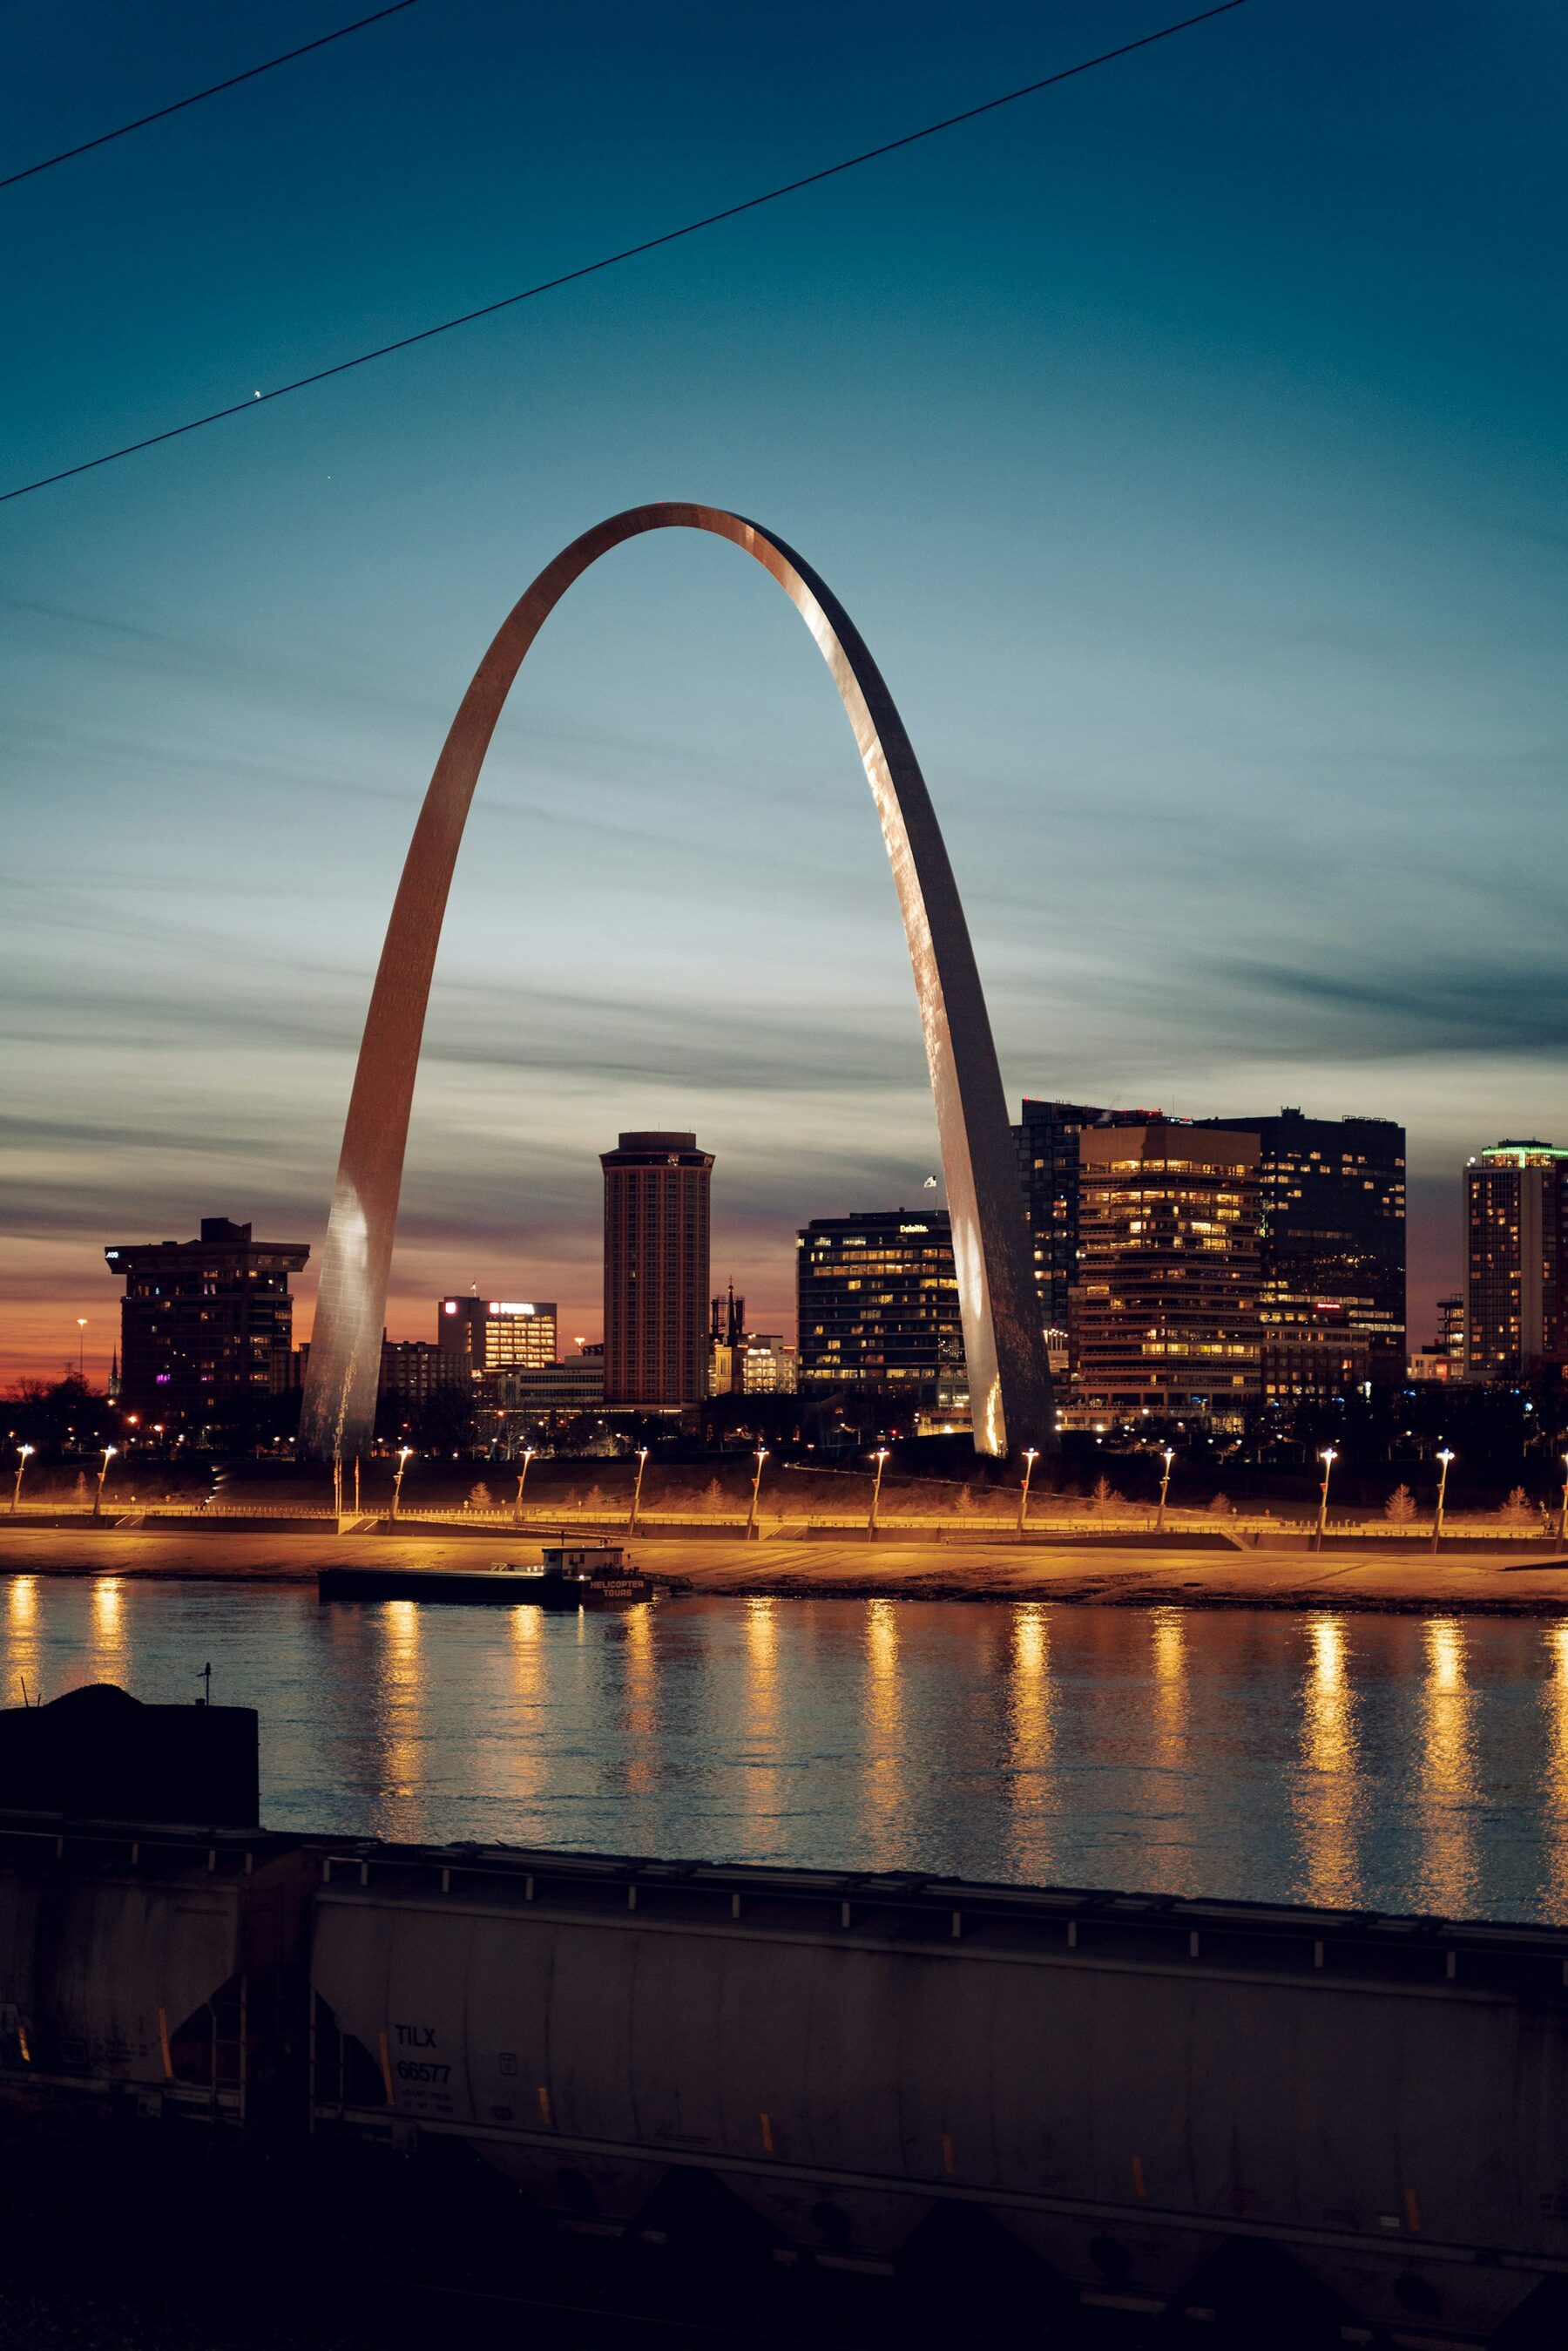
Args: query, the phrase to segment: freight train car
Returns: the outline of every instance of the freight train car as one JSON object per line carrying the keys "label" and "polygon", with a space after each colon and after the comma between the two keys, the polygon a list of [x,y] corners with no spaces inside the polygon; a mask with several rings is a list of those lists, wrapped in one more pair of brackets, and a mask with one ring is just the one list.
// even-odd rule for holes
{"label": "freight train car", "polygon": [[311,1892],[321,1865],[296,1843],[257,1831],[83,1823],[0,1814],[0,2101],[15,2113],[101,2114],[128,2109],[156,2119],[188,2119],[236,2130],[298,2110]]}
{"label": "freight train car", "polygon": [[53,1822],[0,1817],[0,2099],[14,2113],[99,2125],[115,2111],[287,2147],[449,2154],[483,2164],[560,2229],[815,2268],[1006,2277],[1029,2307],[1223,2315],[1309,2323],[1315,2340],[1527,2348],[1568,2343],[1568,1931],[1133,1896],[458,1847],[407,1847],[235,1832]]}
{"label": "freight train car", "polygon": [[317,2127],[460,2136],[559,2217],[616,2229],[663,2224],[701,2180],[701,2211],[767,2239],[777,2257],[888,2266],[936,2215],[961,2214],[1035,2271],[1040,2296],[1207,2314],[1249,2276],[1336,2333],[1390,2328],[1429,2341],[1486,2343],[1507,2319],[1530,2340],[1529,2300],[1557,2342],[1568,2247],[1568,1938],[1555,1932],[1116,1895],[526,1855],[360,1850],[328,1862],[316,1901],[313,1975],[322,2021],[312,2096]]}

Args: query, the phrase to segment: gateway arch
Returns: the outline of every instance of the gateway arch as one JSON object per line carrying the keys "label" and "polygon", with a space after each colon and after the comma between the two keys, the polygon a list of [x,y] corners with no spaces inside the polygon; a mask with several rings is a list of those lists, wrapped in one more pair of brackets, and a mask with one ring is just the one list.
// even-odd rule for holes
{"label": "gateway arch", "polygon": [[963,912],[927,788],[894,703],[857,629],[820,578],[783,542],[755,524],[723,510],[690,504],[656,504],[618,513],[575,540],[539,574],[493,638],[454,719],[421,810],[393,906],[359,1051],[327,1234],[300,1427],[301,1458],[326,1460],[367,1450],[374,1426],[386,1299],[412,1096],[436,950],[462,831],[487,747],[519,667],[546,618],[572,583],[605,552],[649,530],[691,528],[730,541],[769,570],[800,612],[828,664],[857,738],[898,890],[920,1011],[945,1176],[977,1452],[996,1456],[1028,1446],[1054,1450],[1054,1415],[1015,1160],[992,1037]]}

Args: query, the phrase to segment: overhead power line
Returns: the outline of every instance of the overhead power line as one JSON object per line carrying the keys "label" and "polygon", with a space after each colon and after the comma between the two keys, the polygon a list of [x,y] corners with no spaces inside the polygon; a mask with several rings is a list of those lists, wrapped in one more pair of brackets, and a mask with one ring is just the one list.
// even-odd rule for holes
{"label": "overhead power line", "polygon": [[953,129],[1102,66],[1150,47],[1246,5],[1246,0],[1218,0],[1218,5],[899,137],[507,296],[309,373],[87,460],[1,493],[2,504],[139,453],[399,352],[672,244]]}
{"label": "overhead power line", "polygon": [[128,135],[363,29],[416,4],[416,0],[391,0],[391,4],[324,36],[55,155],[0,177],[0,189],[13,185]]}

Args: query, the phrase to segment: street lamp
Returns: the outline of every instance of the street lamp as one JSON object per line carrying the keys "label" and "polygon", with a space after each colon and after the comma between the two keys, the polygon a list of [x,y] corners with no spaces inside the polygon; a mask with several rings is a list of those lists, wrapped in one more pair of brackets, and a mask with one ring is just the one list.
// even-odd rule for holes
{"label": "street lamp", "polygon": [[22,1444],[16,1447],[18,1455],[18,1466],[16,1473],[11,1508],[11,1512],[14,1516],[18,1510],[21,1487],[26,1462],[36,1450],[30,1444]]}
{"label": "street lamp", "polygon": [[867,1531],[868,1539],[873,1539],[877,1536],[879,1497],[884,1467],[888,1456],[888,1450],[884,1448],[877,1451],[874,1457],[877,1465],[873,1492],[870,1503]]}
{"label": "street lamp", "polygon": [[397,1455],[397,1467],[394,1477],[389,1515],[392,1521],[396,1521],[399,1516],[400,1489],[407,1460],[411,1458],[414,1448],[404,1446],[399,1449]]}
{"label": "street lamp", "polygon": [[1318,1512],[1314,1542],[1314,1551],[1321,1551],[1325,1531],[1327,1513],[1327,1499],[1333,1464],[1337,1457],[1335,1448],[1331,1447],[1324,1449],[1319,1457],[1324,1465],[1324,1473],[1320,1490]]}
{"label": "street lamp", "polygon": [[78,1348],[78,1382],[85,1386],[85,1331],[88,1326],[88,1317],[76,1318],[79,1334]]}
{"label": "street lamp", "polygon": [[521,1457],[522,1466],[517,1481],[517,1488],[514,1510],[514,1524],[520,1524],[522,1520],[523,1496],[529,1464],[535,1456],[535,1448],[525,1447]]}
{"label": "street lamp", "polygon": [[[1456,1455],[1445,1447],[1438,1452],[1437,1458],[1440,1465],[1440,1473],[1430,1549],[1433,1553],[1437,1552],[1443,1526],[1447,1479],[1449,1467]],[[1568,1486],[1564,1493],[1568,1496]]]}
{"label": "street lamp", "polygon": [[109,1444],[102,1448],[102,1462],[97,1479],[92,1515],[96,1518],[100,1517],[103,1490],[110,1461],[119,1449]]}
{"label": "street lamp", "polygon": [[637,1533],[643,1477],[649,1452],[647,1446],[638,1448],[638,1467],[628,1527],[628,1536]]}
{"label": "street lamp", "polygon": [[1161,1532],[1165,1530],[1168,1492],[1175,1454],[1173,1448],[1165,1448],[1162,1455],[1164,1468],[1160,1487],[1156,1531]]}
{"label": "street lamp", "polygon": [[1037,1448],[1026,1448],[1023,1455],[1024,1467],[1017,1520],[1017,1532],[1022,1537],[1025,1531],[1031,1477],[1033,1465],[1038,1457]]}
{"label": "street lamp", "polygon": [[750,1507],[746,1529],[746,1541],[756,1539],[759,1492],[763,1466],[768,1456],[767,1448],[758,1447],[755,1454],[756,1468],[752,1485]]}

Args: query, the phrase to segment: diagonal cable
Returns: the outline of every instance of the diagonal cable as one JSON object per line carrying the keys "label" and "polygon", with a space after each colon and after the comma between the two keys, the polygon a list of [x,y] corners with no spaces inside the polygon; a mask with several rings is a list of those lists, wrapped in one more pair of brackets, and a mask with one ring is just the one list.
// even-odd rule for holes
{"label": "diagonal cable", "polygon": [[391,4],[334,31],[55,155],[0,177],[0,189],[8,187],[95,150],[353,34],[415,5],[415,0],[391,0]]}
{"label": "diagonal cable", "polygon": [[1218,0],[1218,5],[949,117],[519,291],[267,390],[56,472],[0,493],[2,504],[162,444],[358,368],[643,256],[953,129],[1108,63],[1150,47],[1247,4],[1245,0]]}

